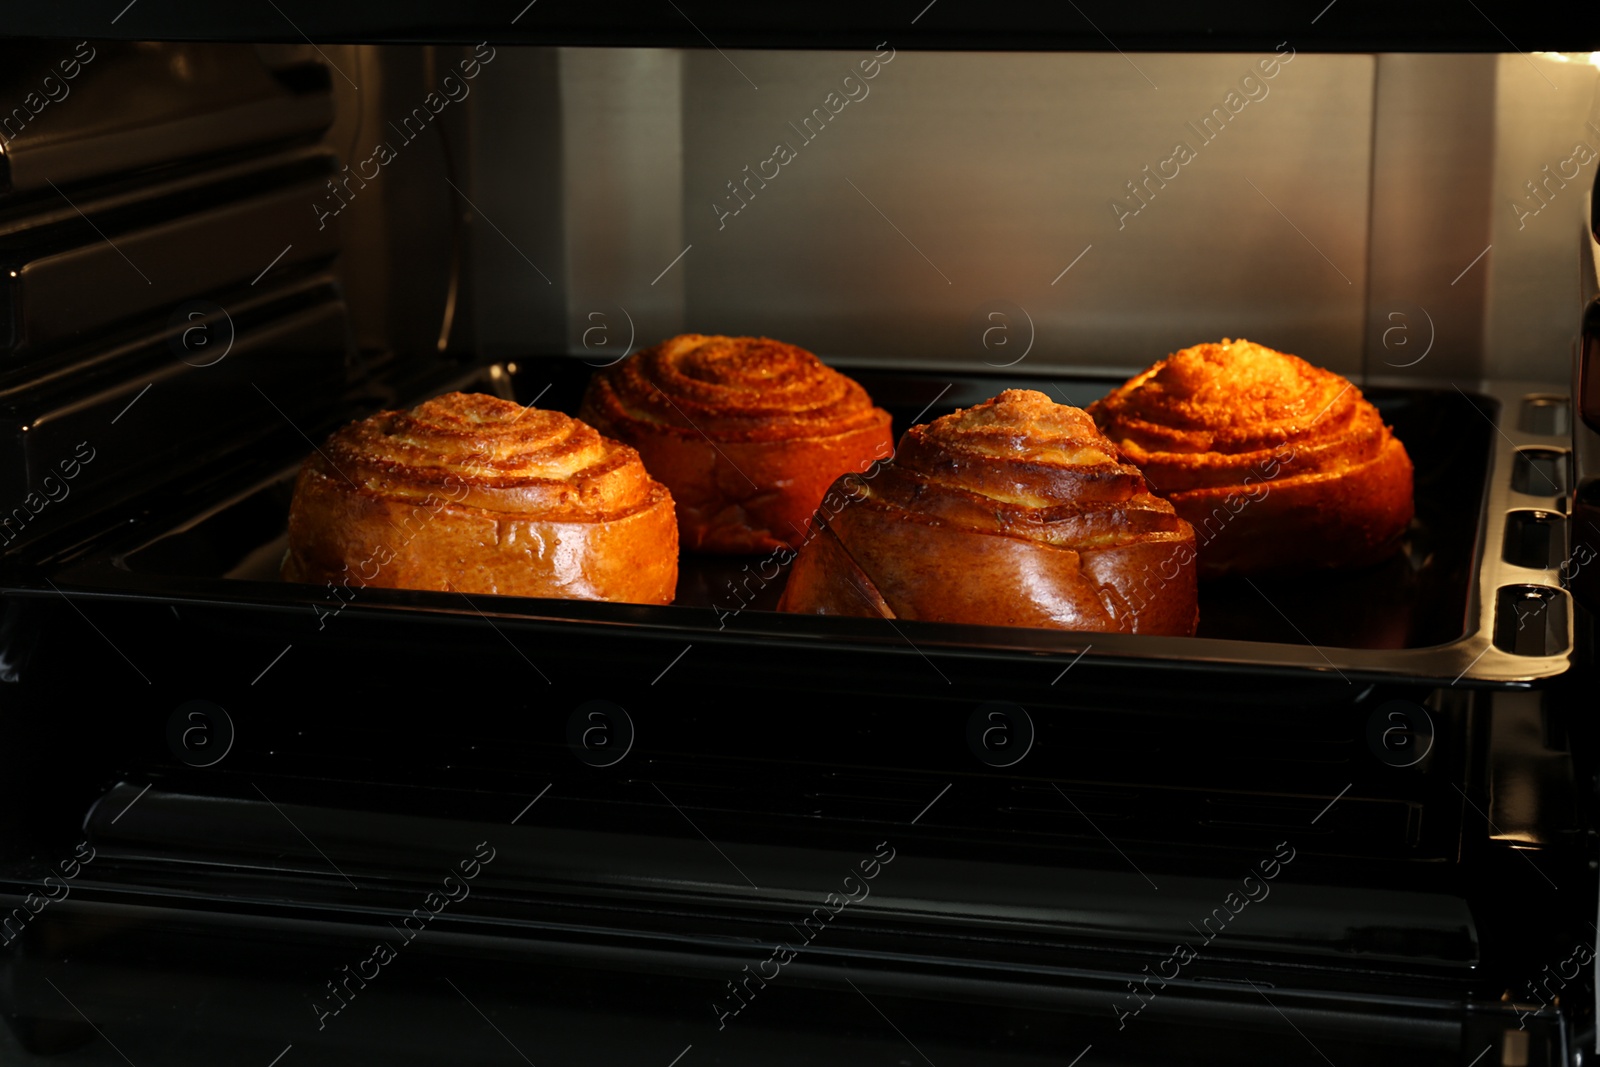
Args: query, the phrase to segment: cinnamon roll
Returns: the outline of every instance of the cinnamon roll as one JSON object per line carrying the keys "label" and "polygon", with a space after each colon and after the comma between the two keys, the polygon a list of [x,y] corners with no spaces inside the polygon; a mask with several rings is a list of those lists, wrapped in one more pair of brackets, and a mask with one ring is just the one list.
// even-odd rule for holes
{"label": "cinnamon roll", "polygon": [[860,384],[830,368],[804,349],[770,339],[689,334],[671,338],[593,376],[578,415],[604,432],[637,448],[651,474],[671,488],[684,549],[723,553],[753,553],[800,545],[813,527],[813,515],[830,483],[844,473],[864,470],[893,451],[890,415],[873,404]]}
{"label": "cinnamon roll", "polygon": [[1192,634],[1198,617],[1193,532],[1168,503],[1150,494],[1137,468],[1125,463],[1083,410],[1053,403],[1043,392],[1010,389],[981,404],[908,429],[894,457],[870,476],[850,474],[837,479],[828,497],[839,502],[825,529],[798,552],[779,610],[979,624],[1158,634]]}
{"label": "cinnamon roll", "polygon": [[1153,491],[1168,500],[1195,529],[1202,575],[1245,574],[1359,566],[1377,562],[1395,550],[1413,515],[1413,467],[1405,450],[1377,410],[1349,380],[1297,358],[1241,339],[1204,344],[1178,351],[1087,409],[1127,459],[1143,471]]}
{"label": "cinnamon roll", "polygon": [[677,533],[670,492],[648,475],[635,450],[562,413],[531,408],[487,395],[455,393],[434,398],[408,411],[385,411],[340,429],[306,459],[299,474],[289,514],[289,548],[281,573],[289,581],[664,604],[672,602],[677,578]]}

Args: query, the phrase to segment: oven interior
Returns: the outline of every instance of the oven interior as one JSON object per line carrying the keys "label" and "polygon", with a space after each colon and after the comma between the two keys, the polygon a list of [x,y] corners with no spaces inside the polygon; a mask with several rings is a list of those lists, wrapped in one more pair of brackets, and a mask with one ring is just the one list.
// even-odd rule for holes
{"label": "oven interior", "polygon": [[[1577,524],[1596,454],[1580,377],[1600,330],[1578,326],[1596,286],[1584,191],[1550,183],[1517,214],[1504,203],[1594,111],[1591,65],[1518,55],[1296,54],[1176,178],[1131,189],[1167,139],[1259,68],[1257,54],[1055,54],[753,49],[162,43],[8,40],[6,85],[45,94],[4,132],[0,256],[5,262],[0,489],[7,502],[0,624],[0,905],[0,1004],[18,1062],[329,1062],[989,1062],[1272,1062],[1319,1053],[1333,1062],[1568,1063],[1594,1043],[1593,629]],[[1205,588],[1196,638],[1154,639],[776,615],[776,584],[723,618],[745,562],[685,558],[677,603],[668,609],[365,589],[352,598],[276,580],[292,478],[310,445],[347,420],[465,386],[570,412],[594,367],[683,329],[784,336],[848,370],[904,426],[1017,386],[1085,404],[1174,347],[1242,332],[1350,375],[1392,424],[1416,463],[1418,519],[1391,563],[1352,576]],[[779,179],[731,187],[866,56],[880,57],[871,92],[811,127]],[[438,885],[483,843],[492,853],[462,899],[439,903]],[[1153,109],[1140,74],[1175,101]]]}
{"label": "oven interior", "polygon": [[[1210,583],[1203,589],[1202,622],[1197,636],[1245,642],[1281,642],[1380,649],[1413,649],[1448,644],[1467,635],[1478,517],[1484,507],[1494,423],[1482,411],[1497,406],[1490,398],[1465,398],[1450,390],[1372,390],[1371,398],[1408,448],[1416,466],[1417,518],[1405,549],[1385,564],[1353,575],[1258,582]],[[227,579],[274,584],[287,546],[285,523],[296,469],[291,469],[230,505],[144,542],[129,552],[113,552],[95,568],[103,581],[126,581],[130,588],[159,589],[173,579]],[[896,419],[896,438],[923,409],[927,419],[985,399],[1006,388],[1035,388],[1074,406],[1085,406],[1120,383],[1109,379],[1035,379],[923,374],[853,368],[853,375]],[[751,561],[747,558],[685,555],[674,607],[698,609],[693,618],[701,620],[710,609],[774,612],[782,582],[741,586]],[[516,371],[484,376],[466,388],[490,390],[503,378],[513,397],[525,403],[538,394],[542,406],[575,414],[591,367],[578,360],[555,359],[517,364]],[[1288,634],[1269,604],[1298,621]],[[1459,427],[1458,436],[1446,436],[1445,427]]]}

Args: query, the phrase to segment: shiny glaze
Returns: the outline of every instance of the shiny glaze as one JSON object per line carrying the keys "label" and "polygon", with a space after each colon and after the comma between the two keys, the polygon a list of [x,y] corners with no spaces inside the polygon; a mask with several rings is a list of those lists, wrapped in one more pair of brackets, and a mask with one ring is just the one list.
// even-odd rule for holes
{"label": "shiny glaze", "polygon": [[874,406],[864,389],[853,380],[827,366],[806,349],[767,338],[684,335],[676,336],[595,374],[583,406],[609,423],[674,430],[686,436],[708,435],[720,443],[785,440],[838,434],[888,424],[888,415]]}
{"label": "shiny glaze", "polygon": [[386,411],[340,429],[306,459],[297,482],[289,520],[290,549],[282,570],[286,580],[452,591],[671,603],[677,579],[677,539],[670,492],[650,477],[635,450],[562,413],[530,408],[487,395],[451,393],[404,411]]}
{"label": "shiny glaze", "polygon": [[593,376],[579,414],[604,432],[637,447],[652,475],[669,486],[675,499],[682,542],[687,550],[734,553],[764,552],[800,544],[814,527],[813,515],[830,483],[842,473],[864,470],[893,451],[890,415],[873,405],[864,388],[803,349],[770,339],[689,335],[669,339]]}
{"label": "shiny glaze", "polygon": [[848,499],[830,525],[833,537],[815,539],[802,548],[780,606],[784,610],[825,614],[880,615],[941,621],[1083,630],[1191,634],[1197,619],[1193,532],[1168,503],[1150,494],[1138,469],[1117,459],[1116,450],[1083,411],[1054,403],[1041,392],[1009,389],[989,401],[907,430],[893,461],[870,476],[847,475],[830,492]]}
{"label": "shiny glaze", "polygon": [[1404,448],[1372,405],[1349,380],[1295,357],[1242,339],[1184,349],[1130,380],[1087,410],[1126,457],[1141,468],[1154,491],[1167,498],[1198,531],[1202,573],[1255,573],[1366,564],[1391,553],[1412,516],[1412,466]]}

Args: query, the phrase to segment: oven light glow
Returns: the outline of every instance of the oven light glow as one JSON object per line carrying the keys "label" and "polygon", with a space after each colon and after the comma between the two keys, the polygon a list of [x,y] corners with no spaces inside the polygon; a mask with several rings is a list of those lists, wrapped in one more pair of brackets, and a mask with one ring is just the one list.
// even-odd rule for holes
{"label": "oven light glow", "polygon": [[1585,63],[1600,68],[1600,52],[1581,53],[1535,52],[1531,54],[1556,62],[1565,63]]}

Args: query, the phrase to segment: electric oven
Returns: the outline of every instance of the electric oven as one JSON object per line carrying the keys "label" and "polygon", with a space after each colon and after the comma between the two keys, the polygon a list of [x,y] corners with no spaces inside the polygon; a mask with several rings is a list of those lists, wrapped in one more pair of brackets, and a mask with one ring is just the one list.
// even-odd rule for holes
{"label": "electric oven", "polygon": [[[95,9],[9,12],[0,68],[0,435],[0,998],[4,1063],[980,1063],[1249,1062],[1579,1064],[1595,1054],[1595,608],[1600,571],[1600,330],[1592,201],[1600,144],[1595,23],[1550,24],[1532,10],[1381,11],[1348,0],[1312,10],[921,5],[769,11],[726,5],[268,5],[247,14],[120,0]],[[1359,573],[1202,585],[1199,633],[1186,639],[786,615],[774,610],[783,581],[740,558],[683,556],[676,603],[665,607],[295,584],[277,578],[294,475],[305,454],[346,421],[464,388],[573,413],[591,372],[682,331],[777,336],[847,370],[905,427],[1019,386],[1082,406],[1179,347],[1242,335],[1346,375],[1376,404],[1415,462],[1417,514],[1399,554]]]}

